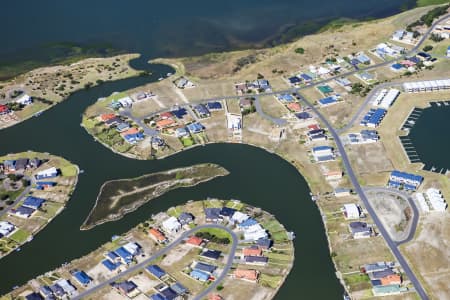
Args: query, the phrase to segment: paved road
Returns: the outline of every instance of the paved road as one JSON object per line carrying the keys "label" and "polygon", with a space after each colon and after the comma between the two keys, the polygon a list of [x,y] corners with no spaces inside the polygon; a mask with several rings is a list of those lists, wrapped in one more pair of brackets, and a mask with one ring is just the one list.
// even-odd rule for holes
{"label": "paved road", "polygon": [[279,126],[283,126],[287,124],[287,121],[284,119],[280,118],[276,118],[266,114],[262,109],[260,101],[259,96],[255,96],[255,100],[254,103],[257,113],[262,117]]}
{"label": "paved road", "polygon": [[317,108],[308,101],[302,97],[302,101],[308,106],[309,106],[325,126],[326,126],[333,137],[337,146],[339,152],[341,156],[344,167],[351,182],[354,187],[355,191],[359,196],[370,216],[371,216],[394,256],[401,266],[404,272],[410,280],[419,296],[424,300],[429,299],[423,287],[409,266],[406,260],[400,251],[399,251],[397,243],[391,239],[387,231],[375,212],[357,179],[356,175],[353,170],[343,144],[337,132],[328,121],[320,112]]}
{"label": "paved road", "polygon": [[401,197],[406,200],[409,204],[413,211],[413,216],[411,225],[409,231],[408,236],[404,239],[396,242],[397,246],[407,242],[411,241],[414,237],[416,231],[419,218],[419,211],[415,203],[410,194],[402,191],[386,187],[364,187],[363,189],[364,191],[377,192],[391,194]]}
{"label": "paved road", "polygon": [[82,299],[98,291],[123,277],[131,274],[143,268],[152,261],[165,254],[181,243],[185,239],[197,231],[201,229],[213,228],[222,229],[228,232],[232,238],[232,243],[227,262],[220,276],[202,292],[193,299],[197,300],[201,300],[217,286],[227,275],[232,266],[238,242],[238,238],[234,232],[231,229],[221,225],[215,224],[204,224],[185,232],[181,236],[165,247],[155,253],[150,257],[143,261],[135,265],[130,267],[125,271],[103,282],[84,291],[71,299],[76,300]]}
{"label": "paved road", "polygon": [[28,194],[34,183],[34,178],[31,178],[27,176],[22,177],[27,180],[29,180],[30,184],[30,185],[26,187],[24,191],[18,196],[16,198],[14,201],[15,202],[0,212],[0,217],[1,217],[11,210],[14,207]]}

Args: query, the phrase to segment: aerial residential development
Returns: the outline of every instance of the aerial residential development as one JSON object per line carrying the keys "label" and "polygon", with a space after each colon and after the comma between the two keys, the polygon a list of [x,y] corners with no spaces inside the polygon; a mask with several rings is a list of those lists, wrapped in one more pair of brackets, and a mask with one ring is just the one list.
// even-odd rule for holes
{"label": "aerial residential development", "polygon": [[[83,32],[77,42],[51,43],[38,35],[30,37],[20,24],[13,27],[38,51],[28,60],[19,58],[29,52],[11,37],[0,63],[0,270],[7,270],[0,281],[0,300],[19,299],[199,299],[450,299],[450,216],[447,209],[450,196],[450,171],[448,130],[450,107],[450,5],[444,1],[420,0],[415,4],[394,0],[381,7],[359,7],[360,3],[347,3],[343,14],[338,11],[345,1],[325,2],[316,8],[325,15],[338,14],[339,20],[317,17],[302,3],[251,5],[246,0],[227,8],[216,2],[218,15],[205,16],[211,8],[191,2],[189,8],[173,3],[135,4],[141,11],[128,12],[129,3],[118,9],[115,3],[89,8],[98,13],[93,27],[90,14],[84,14],[83,26],[91,26],[93,31]],[[35,21],[36,30],[50,35],[69,34],[68,28],[79,22],[61,21],[61,28],[45,29],[42,21]],[[59,18],[73,20],[70,8],[54,6]],[[22,11],[24,20],[32,9],[17,8],[14,3],[4,4],[11,11]],[[160,5],[173,14],[169,19],[155,13]],[[299,11],[311,13],[299,20]],[[95,43],[114,39],[115,43]]]}

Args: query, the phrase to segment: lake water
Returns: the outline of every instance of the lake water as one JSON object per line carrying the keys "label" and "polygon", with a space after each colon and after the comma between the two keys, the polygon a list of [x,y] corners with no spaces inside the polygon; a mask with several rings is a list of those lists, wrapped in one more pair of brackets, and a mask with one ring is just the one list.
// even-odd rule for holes
{"label": "lake water", "polygon": [[450,169],[450,139],[448,135],[450,131],[449,114],[450,116],[450,106],[444,106],[443,104],[439,107],[435,105],[425,109],[420,117],[409,133],[409,136],[422,162],[429,166],[434,166],[437,170],[446,169]]}
{"label": "lake water", "polygon": [[0,62],[8,58],[32,59],[40,51],[35,50],[48,44],[61,42],[94,43],[103,42],[110,43],[117,48],[141,53],[148,57],[171,56],[182,56],[260,45],[314,31],[324,24],[336,18],[344,18],[361,19],[383,17],[411,7],[415,4],[415,0],[322,0],[318,2],[302,0],[247,0],[209,1],[205,0],[189,1],[180,0],[164,1],[136,0],[132,2],[116,0],[95,0],[62,1],[50,0],[34,1],[17,0],[2,2],[2,22],[1,35],[4,42],[0,48]]}

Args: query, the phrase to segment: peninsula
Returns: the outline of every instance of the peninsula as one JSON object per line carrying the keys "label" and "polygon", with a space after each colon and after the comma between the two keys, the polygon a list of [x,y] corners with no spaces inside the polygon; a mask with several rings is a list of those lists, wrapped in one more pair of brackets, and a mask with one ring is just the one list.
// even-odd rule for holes
{"label": "peninsula", "polygon": [[193,166],[155,173],[131,179],[114,180],[104,183],[97,198],[96,203],[81,228],[83,230],[91,229],[97,225],[122,218],[126,214],[135,210],[149,201],[177,188],[194,186],[203,182],[208,181],[220,176],[225,176],[229,174],[227,170],[215,164],[201,164]]}
{"label": "peninsula", "polygon": [[47,293],[53,294],[56,289],[60,290],[59,296],[74,299],[122,299],[123,297],[153,299],[164,299],[168,297],[179,299],[272,299],[285,280],[293,265],[294,259],[293,235],[269,213],[236,200],[227,200],[210,199],[203,201],[191,201],[159,213],[122,235],[113,237],[112,241],[105,244],[95,251],[36,278],[5,296],[12,298]]}
{"label": "peninsula", "polygon": [[29,151],[0,157],[0,258],[5,256],[15,250],[19,250],[21,245],[32,240],[35,235],[52,221],[64,208],[76,186],[79,171],[77,166],[62,158],[48,154]]}

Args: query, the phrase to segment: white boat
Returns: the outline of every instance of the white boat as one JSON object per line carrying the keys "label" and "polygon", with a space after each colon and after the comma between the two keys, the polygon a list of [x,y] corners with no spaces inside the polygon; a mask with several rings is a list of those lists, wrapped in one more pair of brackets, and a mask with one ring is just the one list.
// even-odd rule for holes
{"label": "white boat", "polygon": [[167,77],[169,77],[173,75],[173,74],[169,72],[169,73],[166,74]]}

